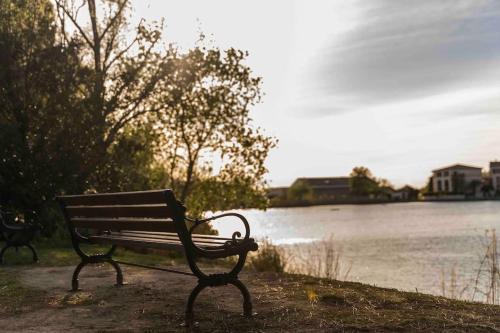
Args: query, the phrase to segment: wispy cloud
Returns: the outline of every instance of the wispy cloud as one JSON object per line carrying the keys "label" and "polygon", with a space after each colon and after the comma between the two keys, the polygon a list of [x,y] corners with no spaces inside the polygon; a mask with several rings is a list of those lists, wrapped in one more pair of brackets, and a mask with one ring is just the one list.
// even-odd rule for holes
{"label": "wispy cloud", "polygon": [[361,13],[356,26],[333,44],[327,45],[315,60],[318,64],[313,71],[314,88],[320,95],[340,99],[348,98],[354,102],[350,106],[329,104],[327,108],[316,98],[312,108],[321,111],[314,114],[328,115],[373,105],[426,97],[499,82],[500,72],[500,1],[446,1],[442,0],[422,1],[403,0],[395,1],[380,0],[378,1],[362,2]]}

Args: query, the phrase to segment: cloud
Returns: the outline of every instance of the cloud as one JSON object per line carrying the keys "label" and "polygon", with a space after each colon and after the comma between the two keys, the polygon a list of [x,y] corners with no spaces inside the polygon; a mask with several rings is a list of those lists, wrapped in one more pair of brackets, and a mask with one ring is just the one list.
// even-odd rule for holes
{"label": "cloud", "polygon": [[314,88],[322,96],[328,96],[352,101],[348,107],[334,105],[330,107],[318,106],[319,114],[329,115],[363,107],[425,97],[500,82],[500,1],[457,1],[433,0],[425,1],[403,0],[394,1],[379,0],[362,3],[361,12],[358,23],[355,28],[345,33],[343,37],[326,46],[315,61],[319,65],[313,70]]}

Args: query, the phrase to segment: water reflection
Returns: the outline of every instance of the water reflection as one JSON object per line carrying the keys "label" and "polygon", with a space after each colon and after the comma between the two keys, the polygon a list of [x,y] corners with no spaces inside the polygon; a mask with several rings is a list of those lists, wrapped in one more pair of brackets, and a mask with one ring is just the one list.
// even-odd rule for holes
{"label": "water reflection", "polygon": [[[341,249],[343,260],[352,262],[352,268],[349,279],[382,286],[414,291],[426,292],[440,295],[442,291],[442,274],[454,267],[458,279],[464,283],[473,278],[481,256],[484,252],[483,241],[485,229],[500,229],[500,201],[482,201],[478,202],[404,203],[380,205],[349,205],[270,209],[266,211],[246,210],[242,212],[250,222],[253,237],[260,238],[268,237],[276,244],[305,244],[326,238],[332,235]],[[234,230],[235,225],[228,223],[216,226],[222,235],[230,235]]]}

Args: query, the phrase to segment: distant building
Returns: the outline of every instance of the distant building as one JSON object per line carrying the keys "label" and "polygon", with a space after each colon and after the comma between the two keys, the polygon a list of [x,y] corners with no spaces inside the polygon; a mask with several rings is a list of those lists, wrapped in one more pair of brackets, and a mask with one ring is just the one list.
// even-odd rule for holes
{"label": "distant building", "polygon": [[314,177],[310,178],[300,178],[296,179],[292,186],[298,183],[306,184],[312,191],[315,199],[337,199],[346,198],[350,195],[351,191],[350,190],[349,177]]}
{"label": "distant building", "polygon": [[269,188],[267,192],[267,197],[270,199],[274,199],[276,198],[281,199],[285,199],[287,196],[288,187],[272,187],[274,188]]}
{"label": "distant building", "polygon": [[377,196],[380,199],[394,199],[395,196],[397,192],[393,187],[389,186],[384,186],[379,188],[379,192]]}
{"label": "distant building", "polygon": [[401,188],[394,191],[391,198],[395,200],[408,201],[413,201],[418,199],[419,191],[419,190],[412,187],[408,185],[405,185],[405,186]]}
{"label": "distant building", "polygon": [[491,162],[490,163],[490,167],[491,187],[492,185],[494,193],[500,192],[500,162],[498,161],[493,161]]}
{"label": "distant building", "polygon": [[434,193],[453,194],[464,194],[476,196],[479,194],[482,182],[482,168],[460,164],[453,165],[431,171],[433,172],[432,181],[432,188]]}

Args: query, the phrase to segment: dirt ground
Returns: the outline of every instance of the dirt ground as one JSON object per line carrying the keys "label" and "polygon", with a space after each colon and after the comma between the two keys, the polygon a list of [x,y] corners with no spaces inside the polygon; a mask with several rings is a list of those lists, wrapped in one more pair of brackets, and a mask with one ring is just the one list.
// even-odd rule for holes
{"label": "dirt ground", "polygon": [[242,316],[242,299],[238,290],[232,286],[205,289],[198,298],[195,307],[195,315],[198,325],[190,329],[183,326],[185,306],[190,292],[197,282],[195,278],[158,271],[123,267],[125,280],[128,284],[122,287],[114,287],[114,271],[108,266],[86,266],[80,276],[81,291],[74,293],[69,291],[71,275],[74,267],[44,267],[32,266],[0,267],[7,276],[14,277],[23,292],[13,298],[6,297],[0,304],[0,332],[186,332],[307,332],[430,332],[500,332],[500,307],[473,304],[413,293],[405,293],[353,283],[320,280],[307,277],[249,272],[241,274],[241,280],[247,284],[253,297],[255,315],[251,320]]}
{"label": "dirt ground", "polygon": [[[114,271],[105,265],[86,266],[80,275],[80,292],[69,292],[71,277],[74,267],[26,267],[10,269],[11,273],[16,273],[22,285],[30,289],[44,292],[42,296],[38,295],[8,316],[0,316],[0,331],[5,332],[179,332],[191,330],[184,327],[184,313],[188,296],[197,283],[197,279],[181,275],[152,270],[123,267],[126,285],[121,287],[114,286]],[[239,291],[233,286],[206,288],[198,298],[194,308],[197,325],[191,331],[232,331],[231,322],[237,322],[237,329],[254,330],[259,331],[254,319],[248,319],[242,316],[242,298]],[[245,282],[252,280],[251,289],[255,310],[271,307],[269,298],[279,290],[266,287],[267,283],[259,283],[251,276],[242,273],[241,280]],[[185,271],[187,267],[168,267]],[[278,308],[286,305],[279,303]],[[274,280],[274,274],[268,277]]]}

